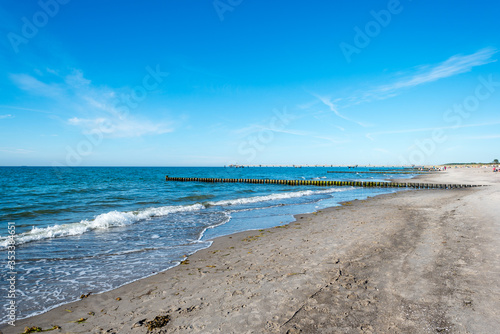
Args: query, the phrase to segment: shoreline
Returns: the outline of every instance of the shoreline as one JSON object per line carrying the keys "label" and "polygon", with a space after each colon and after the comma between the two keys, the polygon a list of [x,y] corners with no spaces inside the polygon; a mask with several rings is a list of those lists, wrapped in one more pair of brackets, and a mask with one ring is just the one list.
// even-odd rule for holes
{"label": "shoreline", "polygon": [[[180,265],[109,291],[58,307],[40,315],[17,321],[15,327],[1,325],[4,333],[20,333],[25,326],[37,326],[47,329],[57,324],[63,328],[52,332],[87,332],[146,333],[145,323],[159,315],[169,315],[170,323],[155,332],[241,332],[242,327],[251,331],[283,332],[313,329],[319,332],[319,325],[334,321],[337,330],[380,331],[383,326],[372,318],[374,305],[383,304],[383,297],[372,298],[389,287],[379,277],[382,273],[371,265],[360,265],[358,257],[374,257],[385,253],[385,248],[376,245],[387,243],[389,248],[397,249],[405,246],[392,239],[395,234],[408,232],[409,237],[419,235],[419,231],[406,231],[408,223],[398,215],[405,215],[404,204],[410,201],[408,211],[414,211],[415,203],[440,201],[447,205],[468,196],[476,197],[486,192],[496,198],[498,177],[490,189],[431,190],[417,190],[378,195],[365,200],[357,200],[309,214],[294,215],[296,221],[269,229],[246,231],[213,239],[210,246],[191,255]],[[338,295],[352,296],[360,325],[355,325],[349,315],[336,319],[340,313],[335,311],[335,317],[324,319],[328,312],[344,308],[345,300],[339,300],[318,308],[319,302],[310,296],[324,294],[335,286]],[[411,324],[400,323],[388,315],[395,323],[384,330],[409,329]],[[416,179],[430,179],[447,177],[440,173],[436,175],[418,175]],[[443,321],[439,328],[459,328],[450,320]],[[356,275],[348,276],[357,271],[373,278],[363,280]],[[467,176],[481,183],[485,182],[467,172]],[[393,202],[399,203],[399,209],[390,208]],[[411,217],[419,224],[426,224],[415,217]],[[82,318],[87,319],[80,323],[74,321]],[[442,251],[443,243],[435,251]],[[429,256],[428,252],[421,248],[423,254]],[[328,230],[330,238],[324,237]]]}
{"label": "shoreline", "polygon": [[[236,232],[230,234],[217,236],[209,239],[203,240],[203,236],[207,230],[219,227],[217,226],[209,227],[204,230],[197,241],[200,242],[206,242],[210,244],[191,253],[186,253],[184,260],[189,258],[199,252],[210,248],[215,240],[219,238],[231,237],[232,236],[247,232],[251,233],[259,230],[276,228],[275,226],[271,227],[254,228],[247,230]],[[170,270],[180,265],[180,262],[164,270],[156,272],[152,272],[148,275],[123,284],[108,290],[98,292],[94,292],[89,289],[83,290],[78,292],[78,296],[87,294],[94,295],[100,295],[105,293],[109,293],[115,290],[146,279]],[[62,309],[71,304],[81,302],[82,298],[71,301],[66,301],[42,311],[17,319],[16,323],[46,314],[46,313],[59,308]],[[312,213],[289,214],[285,217],[291,217],[293,220],[287,223],[283,223],[279,226],[284,226],[295,221],[297,215],[312,214]],[[6,323],[2,323],[0,326],[0,330],[5,330],[11,327]],[[374,195],[367,195],[369,199],[380,195],[376,194]],[[338,205],[333,207],[339,207],[343,202],[338,202]],[[366,198],[363,194],[360,198]],[[409,180],[407,177],[402,180]]]}
{"label": "shoreline", "polygon": [[[237,232],[231,234],[219,236],[212,239],[203,240],[210,243],[210,245],[204,248],[197,250],[190,254],[186,255],[184,260],[188,260],[198,253],[209,250],[213,247],[214,242],[219,241],[225,244],[228,240],[217,240],[220,239],[229,239],[241,237],[246,238],[250,236],[257,231],[271,230],[275,228],[283,228],[296,222],[298,217],[316,214],[312,212],[310,213],[291,214],[289,215],[295,219],[293,221],[273,227],[260,229],[258,228]],[[127,287],[129,285],[146,280],[157,275],[159,275],[171,270],[183,264],[179,263],[171,267],[160,272],[153,273],[148,276],[143,277],[109,290],[96,293],[90,292],[90,295],[95,296],[110,293],[115,290]],[[30,319],[41,316],[51,311],[58,309],[67,309],[67,306],[74,304],[78,305],[83,299],[73,300],[75,301],[64,302],[45,311],[16,320],[16,324]],[[385,194],[380,194],[374,195],[362,200],[355,199],[352,201],[360,201],[360,202],[381,196],[395,194],[393,193],[387,193]],[[346,201],[344,202],[339,202],[337,206],[329,207],[319,210],[322,211],[333,208],[337,208],[343,205],[343,203],[351,201]],[[7,330],[9,327],[6,322],[0,325],[0,330]],[[409,179],[400,179],[404,181]],[[81,291],[83,293],[89,291]]]}

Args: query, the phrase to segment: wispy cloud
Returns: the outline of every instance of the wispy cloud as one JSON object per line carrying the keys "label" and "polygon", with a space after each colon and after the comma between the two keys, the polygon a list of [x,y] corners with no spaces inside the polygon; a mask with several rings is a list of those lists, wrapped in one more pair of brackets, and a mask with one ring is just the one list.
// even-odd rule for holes
{"label": "wispy cloud", "polygon": [[328,106],[330,110],[334,112],[334,114],[343,119],[350,121],[350,119],[339,113],[336,106],[335,106],[331,100],[331,98],[326,96],[321,96],[317,94],[313,93],[312,95],[314,96],[321,101],[324,105]]}
{"label": "wispy cloud", "polygon": [[242,128],[232,130],[231,132],[239,136],[243,137],[263,131],[269,131],[278,133],[282,133],[296,135],[309,135],[309,133],[305,131],[289,129],[275,128],[258,124],[251,124],[247,126]]}
{"label": "wispy cloud", "polygon": [[313,107],[319,102],[323,103],[338,117],[344,120],[352,122],[364,127],[373,126],[352,119],[339,111],[354,105],[378,100],[382,100],[397,96],[408,89],[471,71],[475,67],[484,65],[498,61],[493,57],[499,50],[489,47],[468,55],[455,55],[437,64],[431,65],[420,65],[412,69],[397,74],[397,79],[391,81],[365,90],[339,96],[333,99],[331,94],[321,94],[310,92],[317,100],[297,105],[297,108],[307,110]]}
{"label": "wispy cloud", "polygon": [[63,95],[64,91],[60,85],[53,83],[47,83],[43,82],[36,78],[30,75],[26,74],[11,74],[10,77],[13,82],[21,89],[30,92],[31,94],[53,98],[58,98]]}
{"label": "wispy cloud", "polygon": [[[91,80],[85,78],[82,70],[74,70],[69,74],[61,75],[59,71],[50,70],[43,78],[36,78],[27,74],[11,74],[11,79],[19,88],[34,95],[43,96],[49,100],[55,109],[62,111],[66,115],[73,115],[67,120],[67,124],[81,128],[85,134],[97,129],[105,136],[114,137],[135,137],[161,134],[173,131],[173,123],[169,121],[163,121],[151,120],[138,113],[139,107],[130,108],[125,101],[121,101],[119,97],[129,94],[130,90],[126,88],[116,89],[104,86],[97,86],[92,84]],[[43,111],[19,107],[11,107],[22,110]]]}
{"label": "wispy cloud", "polygon": [[386,149],[380,148],[374,148],[373,151],[376,152],[384,154],[392,155],[393,153],[390,151]]}
{"label": "wispy cloud", "polygon": [[91,134],[93,131],[98,130],[105,135],[109,135],[113,137],[140,137],[146,135],[152,135],[168,133],[174,130],[167,124],[161,124],[153,123],[147,120],[142,120],[142,121],[128,117],[118,122],[113,122],[105,118],[86,119],[74,117],[68,120],[68,123],[82,128],[84,133]]}
{"label": "wispy cloud", "polygon": [[316,105],[321,101],[319,101],[316,99],[313,100],[305,103],[304,103],[297,105],[297,108],[302,109],[308,109],[314,106],[315,105]]}
{"label": "wispy cloud", "polygon": [[310,134],[309,132],[305,131],[290,129],[281,129],[261,127],[260,129],[274,132],[287,134],[299,136],[309,136]]}
{"label": "wispy cloud", "polygon": [[500,134],[489,134],[491,135],[487,135],[469,136],[461,137],[461,139],[470,140],[487,140],[496,139],[500,139]]}
{"label": "wispy cloud", "polygon": [[35,152],[35,151],[19,148],[18,148],[0,147],[0,152],[10,153],[19,154],[26,154]]}
{"label": "wispy cloud", "polygon": [[322,135],[315,132],[293,129],[288,128],[284,129],[268,127],[257,124],[253,124],[243,128],[233,130],[232,132],[237,135],[244,137],[263,131],[270,131],[270,132],[286,134],[294,136],[298,136],[307,137],[313,139],[319,139],[327,141],[330,143],[337,144],[350,142],[344,138],[340,138],[334,137],[327,135]]}
{"label": "wispy cloud", "polygon": [[10,114],[5,114],[7,115],[0,115],[0,120],[3,119],[15,118],[14,117],[14,116]]}
{"label": "wispy cloud", "polygon": [[397,130],[383,131],[368,133],[364,136],[373,141],[375,136],[379,135],[402,134],[407,133],[426,132],[435,130],[458,129],[463,128],[480,127],[489,126],[493,125],[500,124],[500,120],[496,122],[480,123],[476,124],[458,125],[438,127],[420,128],[409,129]]}
{"label": "wispy cloud", "polygon": [[331,143],[335,144],[339,144],[346,143],[350,142],[350,140],[342,138],[343,139],[339,138],[330,136],[326,136],[320,135],[318,136],[312,136],[315,138],[325,140]]}
{"label": "wispy cloud", "polygon": [[16,110],[27,111],[37,112],[41,113],[52,114],[52,112],[44,110],[37,109],[31,108],[27,108],[15,106],[5,105],[0,105],[0,108]]}
{"label": "wispy cloud", "polygon": [[402,75],[399,79],[391,83],[382,85],[365,92],[360,95],[351,97],[350,100],[356,103],[367,102],[367,101],[384,99],[396,96],[402,91],[417,86],[471,71],[475,67],[498,61],[492,57],[499,51],[493,48],[485,48],[469,55],[455,55],[444,61],[436,65],[427,65],[419,66],[415,69]]}
{"label": "wispy cloud", "polygon": [[338,106],[334,104],[336,103],[336,102],[341,100],[342,99],[337,99],[333,101],[332,102],[331,97],[327,96],[322,96],[318,94],[314,93],[310,93],[325,105],[337,116],[347,121],[352,122],[360,126],[365,127],[369,127],[370,125],[369,124],[360,122],[347,117],[339,112],[338,110]]}

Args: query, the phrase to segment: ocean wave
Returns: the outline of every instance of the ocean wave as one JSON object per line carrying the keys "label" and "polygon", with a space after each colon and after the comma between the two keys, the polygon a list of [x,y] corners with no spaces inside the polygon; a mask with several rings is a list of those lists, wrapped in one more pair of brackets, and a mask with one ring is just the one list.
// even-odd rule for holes
{"label": "ocean wave", "polygon": [[[321,190],[308,190],[292,192],[276,193],[261,196],[247,197],[225,200],[206,202],[202,204],[156,207],[135,211],[126,212],[112,211],[98,215],[92,220],[85,220],[75,223],[55,225],[46,227],[33,227],[31,231],[26,232],[16,235],[15,239],[16,245],[37,241],[56,238],[80,235],[93,230],[102,230],[130,225],[141,221],[174,213],[197,211],[204,209],[208,206],[230,206],[288,199],[321,194],[325,194],[349,190],[349,189],[330,188]],[[8,237],[0,237],[0,250],[5,249],[8,245]],[[223,224],[230,220],[230,216],[215,225],[216,226]]]}
{"label": "ocean wave", "polygon": [[[113,211],[96,216],[93,220],[83,220],[77,223],[55,225],[41,228],[33,227],[31,231],[26,232],[16,235],[15,240],[15,244],[20,244],[54,238],[70,236],[80,235],[89,231],[100,229],[107,229],[115,227],[120,227],[133,224],[137,222],[155,217],[161,217],[170,214],[180,212],[196,211],[206,208],[201,204],[195,204],[186,206],[169,206],[145,209],[140,211],[126,212]],[[8,247],[8,241],[7,237],[0,237],[0,249]]]}
{"label": "ocean wave", "polygon": [[208,202],[205,204],[212,206],[225,206],[247,204],[262,202],[267,201],[271,201],[284,199],[295,198],[320,194],[325,194],[343,191],[348,189],[329,188],[331,189],[319,190],[308,190],[295,192],[277,193],[268,195],[251,197],[232,199],[228,200],[224,200],[213,202]]}
{"label": "ocean wave", "polygon": [[201,201],[210,199],[216,196],[212,194],[204,194],[202,195],[194,195],[182,197],[178,198],[178,201]]}

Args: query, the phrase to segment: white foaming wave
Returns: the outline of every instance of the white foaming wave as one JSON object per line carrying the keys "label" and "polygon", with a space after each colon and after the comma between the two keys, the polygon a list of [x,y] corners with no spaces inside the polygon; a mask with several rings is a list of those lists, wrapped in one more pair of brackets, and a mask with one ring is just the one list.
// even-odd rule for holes
{"label": "white foaming wave", "polygon": [[230,221],[232,217],[231,216],[229,212],[223,212],[225,218],[218,223],[217,224],[206,227],[200,234],[198,240],[195,242],[202,243],[207,241],[202,241],[202,239],[207,229],[211,229],[225,224]]}
{"label": "white foaming wave", "polygon": [[[55,225],[43,228],[33,227],[31,231],[22,233],[15,237],[15,244],[21,244],[36,241],[60,237],[80,235],[92,230],[103,229],[108,229],[114,227],[119,227],[133,224],[137,222],[155,217],[161,217],[172,213],[194,211],[201,210],[205,208],[202,204],[195,204],[186,206],[169,206],[154,208],[149,208],[141,211],[125,212],[113,211],[96,216],[94,220],[83,220],[77,223]],[[0,249],[8,247],[8,240],[5,236],[0,239]]]}
{"label": "white foaming wave", "polygon": [[213,202],[206,203],[213,206],[226,206],[235,205],[248,204],[267,201],[279,200],[284,199],[295,198],[320,194],[325,194],[349,190],[347,189],[329,188],[331,189],[319,190],[314,191],[312,190],[308,190],[295,192],[279,193],[272,194],[268,195],[251,197],[226,200],[224,200]]}

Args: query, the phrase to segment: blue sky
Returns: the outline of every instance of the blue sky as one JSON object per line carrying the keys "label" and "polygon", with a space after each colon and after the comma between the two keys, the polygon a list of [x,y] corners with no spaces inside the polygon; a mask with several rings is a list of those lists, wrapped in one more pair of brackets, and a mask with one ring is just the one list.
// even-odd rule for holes
{"label": "blue sky", "polygon": [[436,164],[450,162],[490,161],[500,157],[500,73],[499,58],[500,4],[496,1],[331,1],[194,0],[132,1],[56,0],[27,1],[5,0],[0,3],[0,165],[93,166],[218,166],[230,164]]}

